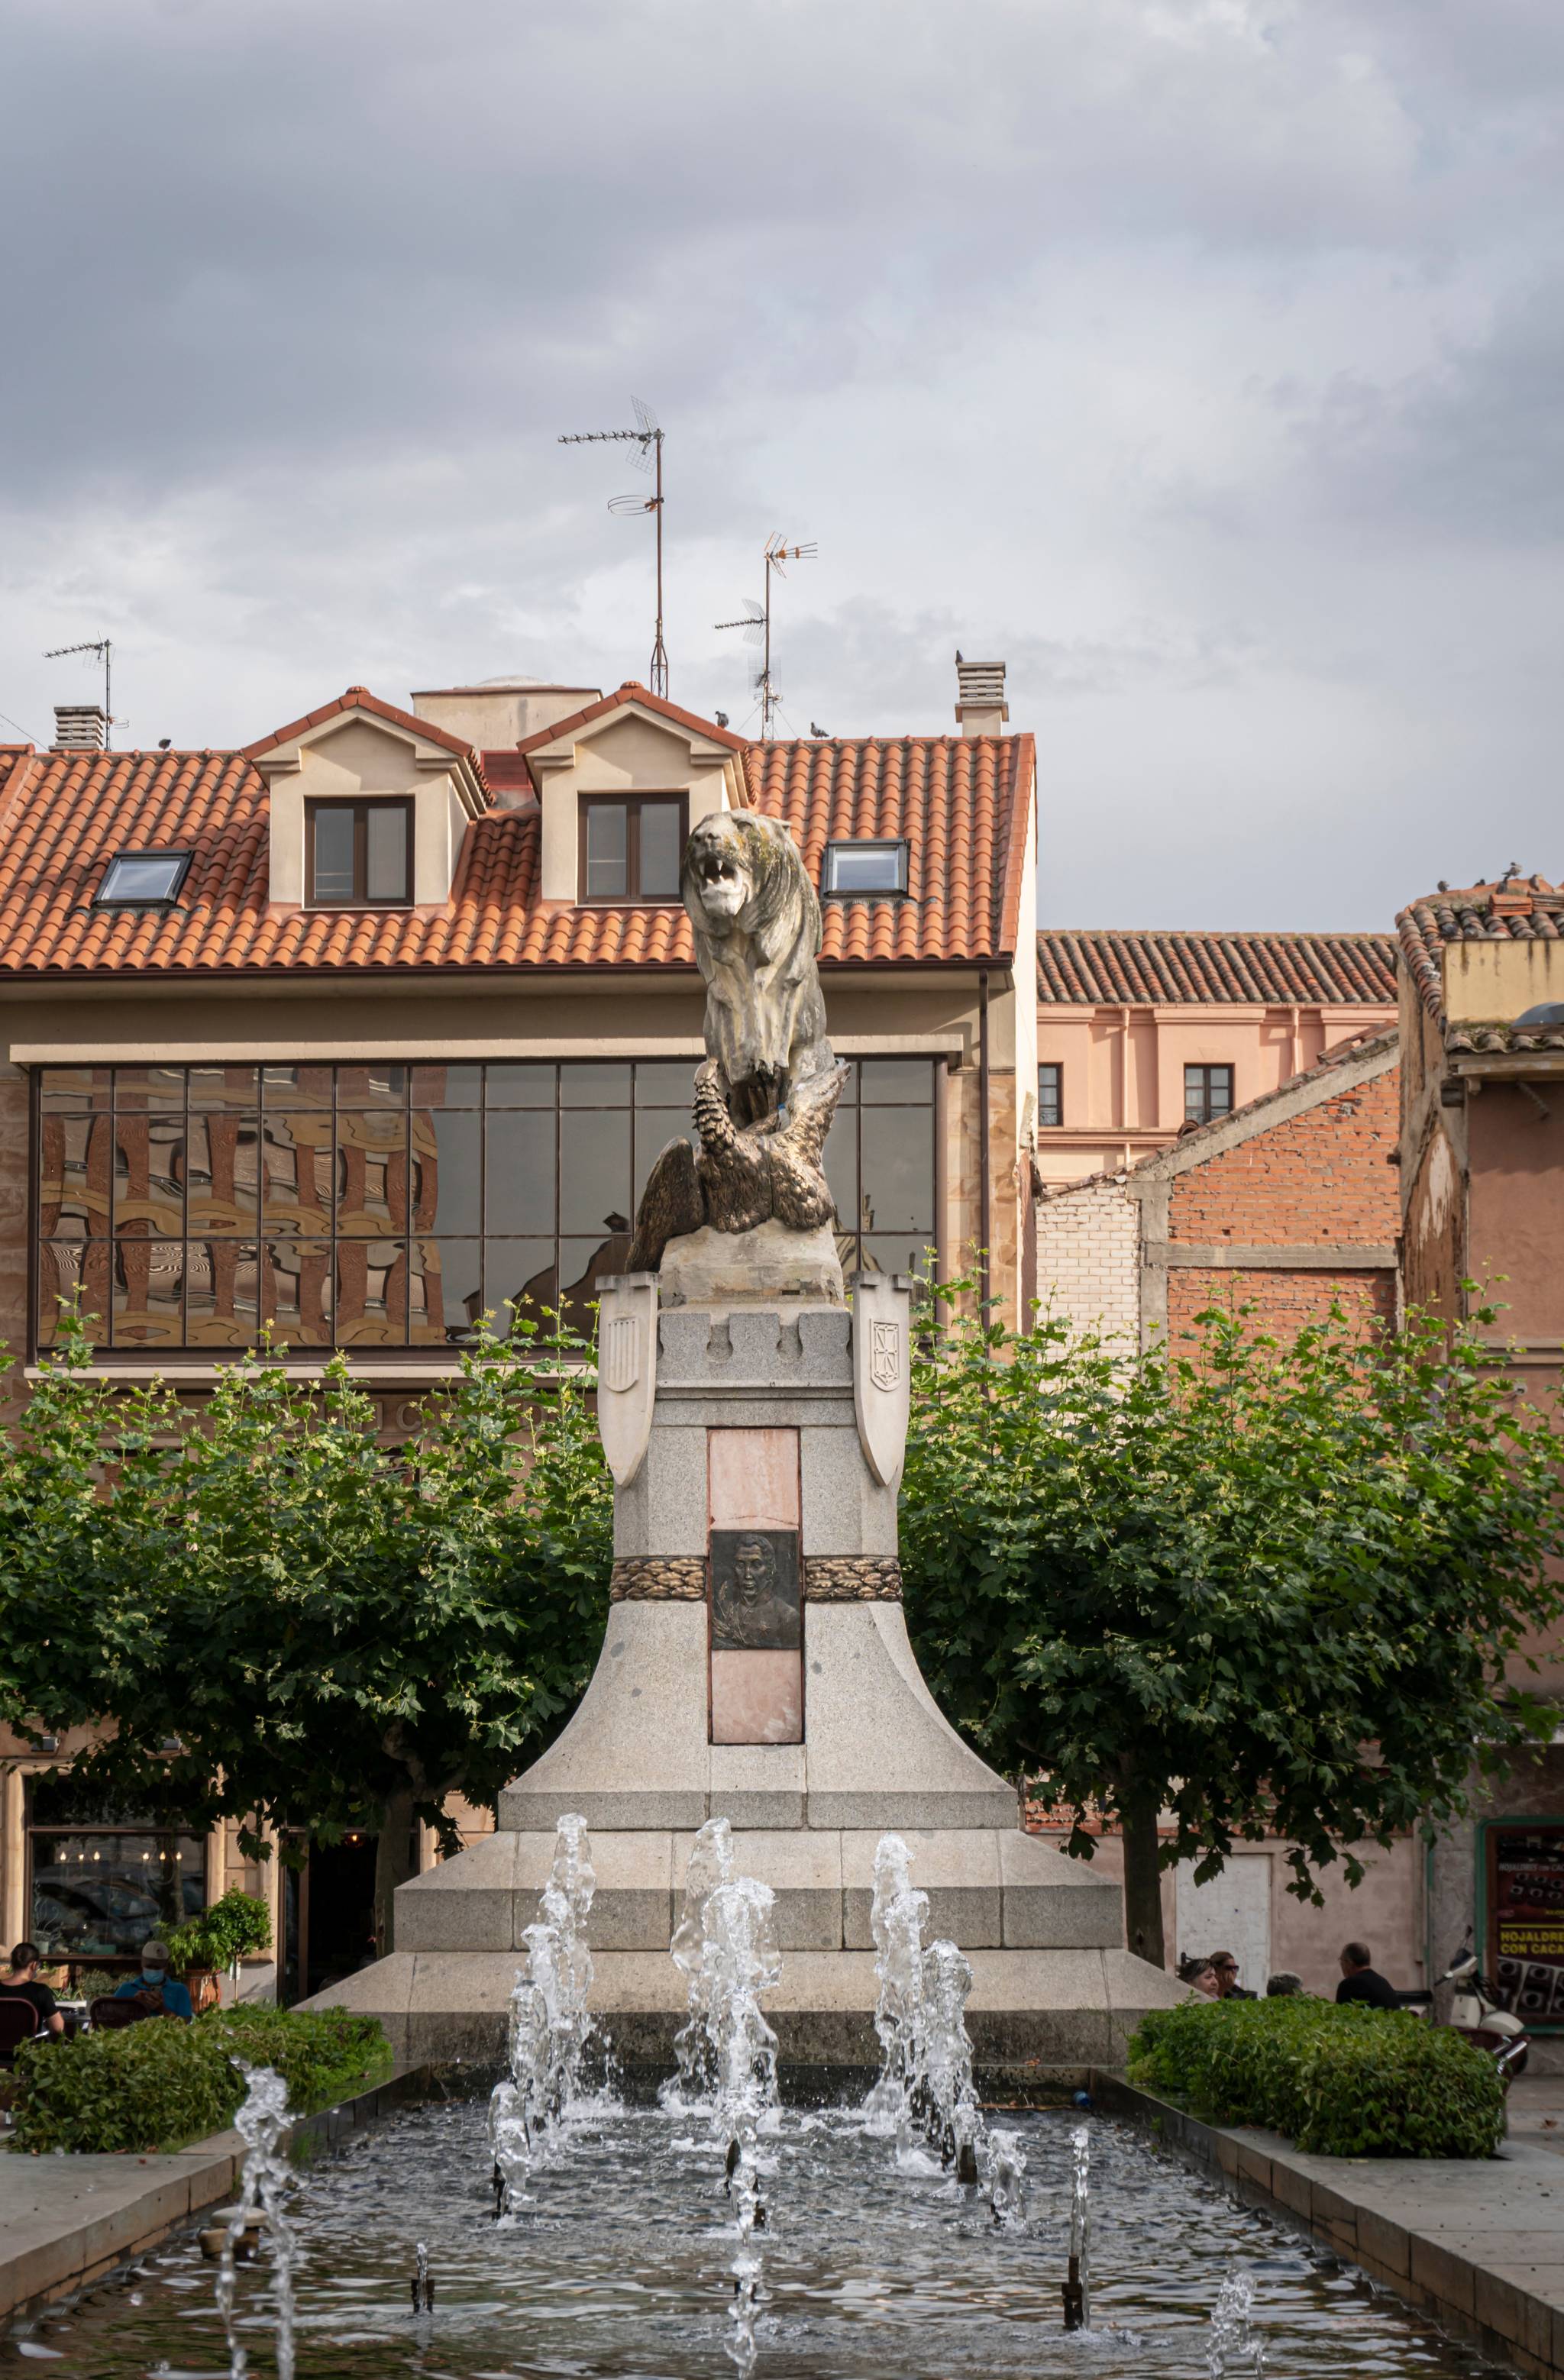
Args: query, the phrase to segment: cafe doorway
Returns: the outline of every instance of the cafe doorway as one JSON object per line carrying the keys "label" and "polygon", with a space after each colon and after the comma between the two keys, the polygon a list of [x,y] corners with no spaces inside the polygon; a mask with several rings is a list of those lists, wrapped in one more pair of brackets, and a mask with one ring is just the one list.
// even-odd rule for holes
{"label": "cafe doorway", "polygon": [[282,1980],[284,1999],[290,2005],[336,1985],[374,1960],[374,1888],[378,1838],[372,1834],[353,1831],[334,1844],[312,1844],[306,1864],[301,1869],[284,1869],[285,1935]]}

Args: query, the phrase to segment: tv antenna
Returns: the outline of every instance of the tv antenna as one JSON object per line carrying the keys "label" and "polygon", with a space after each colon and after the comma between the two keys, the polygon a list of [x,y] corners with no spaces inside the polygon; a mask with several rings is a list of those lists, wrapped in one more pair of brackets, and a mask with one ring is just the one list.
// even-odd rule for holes
{"label": "tv antenna", "polygon": [[788,544],[780,533],[773,533],[765,546],[765,599],[763,606],[746,600],[745,617],[715,625],[719,630],[742,629],[746,643],[762,648],[761,667],[752,682],[761,698],[761,733],[763,741],[772,738],[774,716],[782,699],[771,676],[771,590],[773,576],[786,577],[785,564],[791,561],[818,558],[818,543],[812,542]]}
{"label": "tv antenna", "polygon": [[77,643],[65,648],[50,649],[44,652],[44,658],[57,658],[87,653],[94,655],[103,669],[103,706],[105,717],[105,749],[112,744],[112,730],[115,723],[112,711],[112,643],[109,638]]}
{"label": "tv antenna", "polygon": [[668,662],[663,638],[663,511],[662,453],[664,434],[650,408],[639,399],[632,397],[632,407],[637,425],[637,429],[561,435],[558,443],[626,443],[637,447],[639,453],[631,458],[636,468],[653,476],[653,492],[647,498],[633,493],[610,499],[608,509],[618,516],[652,514],[655,525],[656,619],[649,683],[652,693],[668,698]]}

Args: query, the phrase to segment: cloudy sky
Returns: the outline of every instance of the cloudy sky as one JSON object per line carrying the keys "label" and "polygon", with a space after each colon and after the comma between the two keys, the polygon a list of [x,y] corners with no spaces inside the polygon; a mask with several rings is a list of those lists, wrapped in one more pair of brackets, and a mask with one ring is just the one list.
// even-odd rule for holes
{"label": "cloudy sky", "polygon": [[615,454],[560,447],[560,431],[620,425],[641,395],[667,429],[670,667],[676,699],[748,718],[745,648],[711,626],[758,593],[767,532],[819,542],[778,594],[777,671],[788,722],[854,734],[951,729],[954,650],[1009,662],[1012,723],[1038,736],[1044,919],[1061,924],[1382,927],[1415,892],[1521,865],[1564,876],[1558,784],[1564,582],[1564,10],[1549,0],[5,0],[0,73],[6,95],[5,368],[0,373],[0,713],[46,741],[54,701],[91,697],[91,666],[41,658],[43,647],[112,635],[121,743],[239,744],[360,680],[382,694],[509,672],[612,686],[648,670],[651,581],[646,527],[605,509],[637,477]]}

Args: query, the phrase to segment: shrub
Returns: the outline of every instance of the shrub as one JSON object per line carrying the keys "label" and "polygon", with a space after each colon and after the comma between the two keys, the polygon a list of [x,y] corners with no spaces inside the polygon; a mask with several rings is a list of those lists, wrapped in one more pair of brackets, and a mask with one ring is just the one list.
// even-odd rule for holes
{"label": "shrub", "polygon": [[212,2011],[189,2024],[152,2019],[123,2030],[91,2033],[70,2042],[29,2044],[18,2051],[12,2145],[21,2151],[135,2152],[168,2151],[228,2126],[244,2096],[245,2082],[235,2058],[274,2068],[286,2082],[294,2113],[310,2113],[383,2080],[394,2060],[379,2023],[338,2010],[302,2012],[262,2006]]}
{"label": "shrub", "polygon": [[200,1915],[170,1929],[166,1940],[174,1970],[181,1974],[190,1967],[230,1970],[249,1953],[272,1947],[271,1919],[264,1900],[235,1887]]}
{"label": "shrub", "polygon": [[1505,2132],[1504,2085],[1489,2057],[1457,2034],[1408,2013],[1299,1998],[1195,2003],[1146,2014],[1131,2044],[1131,2082],[1174,2095],[1203,2119],[1269,2128],[1287,2134],[1305,2152],[1343,2156],[1491,2157]]}

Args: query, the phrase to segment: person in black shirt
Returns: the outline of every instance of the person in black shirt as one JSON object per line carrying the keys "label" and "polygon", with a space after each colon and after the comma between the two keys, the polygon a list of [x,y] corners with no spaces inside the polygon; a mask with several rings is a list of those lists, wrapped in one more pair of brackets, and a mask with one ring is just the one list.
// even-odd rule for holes
{"label": "person in black shirt", "polygon": [[36,1979],[41,1956],[37,1947],[28,1941],[17,1944],[11,1953],[9,1972],[0,1978],[0,1995],[26,1998],[37,2011],[40,2030],[60,2036],[65,2029],[63,2017],[57,2012],[54,1992]]}
{"label": "person in black shirt", "polygon": [[1340,1958],[1342,1978],[1337,1988],[1336,1998],[1338,2003],[1362,2002],[1380,2008],[1394,2009],[1400,2005],[1395,1987],[1373,1968],[1371,1951],[1365,1944],[1355,1942],[1344,1946]]}

